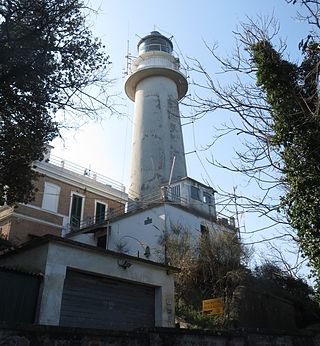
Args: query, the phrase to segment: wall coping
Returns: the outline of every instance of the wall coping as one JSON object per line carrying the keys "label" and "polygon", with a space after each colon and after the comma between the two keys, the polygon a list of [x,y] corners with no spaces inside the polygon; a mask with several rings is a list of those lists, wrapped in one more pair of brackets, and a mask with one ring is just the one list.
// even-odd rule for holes
{"label": "wall coping", "polygon": [[179,268],[156,262],[149,260],[110,250],[108,250],[69,239],[52,235],[50,234],[44,235],[46,236],[36,238],[21,245],[16,248],[5,253],[0,255],[0,259],[10,257],[22,252],[27,251],[45,244],[52,243],[56,243],[64,245],[70,247],[74,247],[80,249],[84,249],[88,251],[110,256],[113,257],[123,259],[128,259],[128,260],[142,263],[163,269],[171,273],[175,273],[180,271]]}
{"label": "wall coping", "polygon": [[267,335],[280,336],[311,337],[320,335],[320,330],[310,330],[306,329],[293,331],[291,330],[259,329],[246,328],[225,330],[227,329],[208,330],[196,329],[168,328],[164,327],[146,328],[140,328],[133,331],[105,329],[94,329],[84,328],[68,327],[44,325],[39,325],[19,323],[11,324],[1,321],[0,322],[0,330],[13,330],[38,333],[57,333],[67,335],[89,335],[132,336],[154,334],[180,335],[205,336],[236,337],[245,337],[251,335]]}

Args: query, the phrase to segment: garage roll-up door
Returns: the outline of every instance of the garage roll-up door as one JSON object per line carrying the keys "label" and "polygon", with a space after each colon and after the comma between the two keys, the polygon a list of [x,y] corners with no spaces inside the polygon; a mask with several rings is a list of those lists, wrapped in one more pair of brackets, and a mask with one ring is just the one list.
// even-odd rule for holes
{"label": "garage roll-up door", "polygon": [[129,282],[68,270],[64,285],[60,319],[60,326],[92,328],[121,329],[131,329],[143,327],[154,327],[155,313],[155,288],[151,287]]}

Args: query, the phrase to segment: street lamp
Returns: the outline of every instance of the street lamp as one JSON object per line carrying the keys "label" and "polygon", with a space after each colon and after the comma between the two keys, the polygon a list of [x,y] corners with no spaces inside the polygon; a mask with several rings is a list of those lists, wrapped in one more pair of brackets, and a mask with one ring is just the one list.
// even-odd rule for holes
{"label": "street lamp", "polygon": [[[147,258],[149,258],[151,254],[150,248],[149,246],[144,244],[139,240],[136,238],[132,236],[126,235],[125,235],[121,237],[119,241],[121,244],[122,239],[127,238],[133,239],[134,240],[143,248],[144,252],[144,256]],[[138,252],[138,258],[139,256],[139,250]]]}

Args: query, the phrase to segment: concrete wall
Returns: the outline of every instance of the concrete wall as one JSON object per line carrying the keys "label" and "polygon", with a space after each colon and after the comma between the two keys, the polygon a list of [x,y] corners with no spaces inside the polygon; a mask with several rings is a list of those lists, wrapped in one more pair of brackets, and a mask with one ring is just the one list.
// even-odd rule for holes
{"label": "concrete wall", "polygon": [[177,180],[187,176],[182,133],[179,113],[177,87],[174,81],[166,77],[157,75],[146,78],[139,82],[136,89],[135,96],[134,126],[132,146],[132,157],[131,174],[129,190],[129,194],[132,199],[139,198],[150,198],[150,194],[158,192],[160,186],[169,182],[170,173],[173,162],[175,156],[175,163],[172,176],[172,180]]}
{"label": "concrete wall", "polygon": [[258,331],[252,332],[244,330],[242,331],[205,331],[170,329],[163,329],[143,330],[132,332],[81,329],[43,326],[23,326],[16,327],[12,326],[0,325],[0,345],[14,345],[18,346],[45,345],[51,346],[58,345],[70,346],[77,345],[100,346],[189,346],[204,346],[208,345],[221,346],[316,346],[320,345],[320,338],[319,333],[304,332],[292,334]]}
{"label": "concrete wall", "polygon": [[[108,249],[116,251],[122,251],[133,256],[139,256],[144,258],[145,246],[149,246],[151,254],[150,259],[156,261],[163,261],[164,250],[159,241],[163,236],[165,231],[170,232],[173,226],[182,226],[191,233],[192,239],[196,242],[199,238],[201,234],[200,229],[201,224],[217,231],[225,230],[223,226],[219,225],[214,222],[210,222],[206,219],[169,204],[162,204],[156,207],[149,208],[133,214],[122,217],[117,220],[110,222],[111,228],[111,233],[109,237]],[[85,237],[76,236],[72,239],[80,241],[86,241]],[[92,236],[87,235],[87,242],[92,241]]]}
{"label": "concrete wall", "polygon": [[40,308],[38,320],[38,324],[51,325],[59,325],[61,303],[63,291],[64,280],[66,275],[67,267],[84,271],[99,275],[105,275],[111,277],[156,287],[155,318],[156,326],[168,327],[174,325],[174,283],[173,276],[168,271],[168,267],[156,265],[148,261],[143,261],[127,256],[128,260],[132,263],[131,267],[125,270],[119,266],[118,262],[122,255],[109,253],[92,247],[84,246],[78,246],[65,241],[50,241],[35,247],[30,247],[11,255],[0,257],[0,265],[4,265],[24,268],[26,270],[40,272],[44,274]]}

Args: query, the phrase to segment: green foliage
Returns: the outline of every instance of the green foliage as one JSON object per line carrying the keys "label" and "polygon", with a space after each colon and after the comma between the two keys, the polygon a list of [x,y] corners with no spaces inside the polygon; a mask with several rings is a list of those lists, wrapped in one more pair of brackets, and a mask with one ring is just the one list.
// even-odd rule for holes
{"label": "green foliage", "polygon": [[176,300],[188,301],[192,302],[197,301],[199,307],[202,295],[200,291],[197,287],[197,278],[196,274],[197,258],[198,257],[195,246],[192,243],[189,231],[180,225],[172,225],[170,231],[165,233],[161,242],[165,249],[166,255],[166,260],[168,264],[180,268],[180,272],[175,276],[175,288]]}
{"label": "green foliage", "polygon": [[[173,225],[170,232],[165,235],[163,243],[166,247],[168,263],[181,269],[180,273],[176,274],[175,281],[175,292],[178,309],[181,313],[180,316],[185,318],[188,322],[200,325],[208,323],[215,326],[218,320],[204,315],[199,311],[202,309],[202,300],[217,297],[223,297],[227,299],[232,296],[233,290],[243,279],[247,275],[247,271],[244,267],[244,263],[249,259],[249,251],[242,245],[237,236],[233,231],[227,231],[208,229],[198,240],[192,239],[188,230],[179,225]],[[196,318],[198,322],[193,322]]]}
{"label": "green foliage", "polygon": [[255,285],[259,291],[264,291],[275,295],[276,296],[281,297],[292,302],[295,308],[295,319],[296,325],[300,328],[302,328],[312,324],[319,323],[320,319],[320,309],[314,298],[314,291],[303,279],[299,278],[293,277],[287,273],[278,266],[271,262],[266,262],[257,268],[252,272],[254,281],[252,281],[251,285]]}
{"label": "green foliage", "polygon": [[199,255],[197,265],[197,271],[199,279],[198,286],[206,297],[204,298],[209,298],[213,296],[225,296],[235,288],[246,274],[245,265],[250,257],[250,253],[246,247],[242,245],[236,233],[223,231],[219,231],[212,231],[209,233],[203,235],[200,241],[198,249]]}
{"label": "green foliage", "polygon": [[109,58],[103,53],[101,43],[97,39],[93,38],[85,23],[85,17],[82,13],[85,4],[80,0],[11,0],[1,2],[0,7],[0,197],[0,203],[4,203],[4,190],[8,190],[6,194],[8,205],[17,202],[26,202],[33,198],[33,185],[32,180],[36,178],[36,174],[32,170],[32,162],[42,159],[46,144],[52,140],[58,133],[58,125],[54,118],[57,111],[69,109],[73,111],[89,112],[93,110],[85,96],[85,88],[103,81]]}
{"label": "green foliage", "polygon": [[275,290],[283,296],[290,299],[299,299],[302,301],[307,302],[314,294],[313,290],[305,281],[300,278],[293,277],[282,270],[281,268],[274,264],[269,262],[267,262],[255,268],[253,272],[254,278],[255,276],[266,289],[267,285],[271,290]]}
{"label": "green foliage", "polygon": [[[251,271],[245,266],[251,254],[241,243],[234,232],[209,229],[197,240],[191,238],[187,229],[175,224],[162,240],[167,249],[167,258],[170,264],[179,267],[182,271],[175,276],[176,315],[196,328],[212,328],[232,326],[238,310],[247,302],[237,296],[237,288],[248,287],[249,290],[253,288],[258,292],[262,292],[266,295],[270,294],[292,302],[295,309],[295,317],[297,326],[302,327],[319,321],[320,314],[319,309],[313,298],[313,290],[301,279],[293,277],[273,263],[267,262]],[[202,313],[202,300],[223,296],[224,302],[224,316],[207,316]],[[267,308],[264,301],[257,295],[252,312],[259,308],[260,304]]]}
{"label": "green foliage", "polygon": [[194,308],[190,305],[181,302],[177,304],[176,309],[176,314],[177,316],[191,324],[195,329],[215,329],[221,327],[223,323],[223,319],[222,318],[218,316],[214,316],[206,315],[200,311]]}
{"label": "green foliage", "polygon": [[266,94],[268,102],[272,108],[273,125],[274,135],[272,141],[274,148],[279,152],[284,164],[282,178],[287,190],[283,197],[281,206],[285,211],[291,226],[297,230],[299,243],[314,269],[318,287],[320,283],[320,168],[320,130],[319,113],[320,105],[318,84],[319,80],[319,72],[320,50],[312,41],[304,52],[304,60],[300,66],[285,60],[272,46],[270,42],[263,40],[251,46],[254,62],[257,68],[257,82],[262,88]]}

